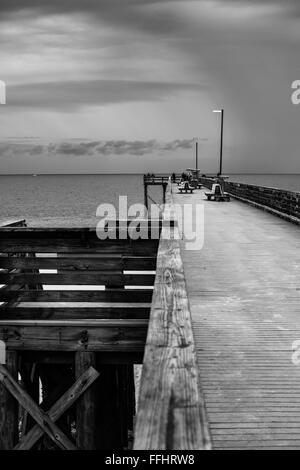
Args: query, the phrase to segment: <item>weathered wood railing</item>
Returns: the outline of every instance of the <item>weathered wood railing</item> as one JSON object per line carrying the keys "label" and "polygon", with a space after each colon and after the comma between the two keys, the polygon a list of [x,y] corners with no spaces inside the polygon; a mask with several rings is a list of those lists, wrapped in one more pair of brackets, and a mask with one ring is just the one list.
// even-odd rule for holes
{"label": "weathered wood railing", "polygon": [[[0,449],[21,449],[58,447],[62,449],[120,449],[127,447],[129,431],[133,430],[134,398],[133,364],[142,361],[150,311],[161,223],[158,222],[158,239],[133,239],[120,237],[121,227],[116,227],[117,239],[99,240],[94,229],[48,229],[13,227],[1,228],[0,234],[0,294],[0,363]],[[22,433],[18,433],[18,421],[22,409]],[[76,401],[76,411],[70,406]],[[22,385],[18,381],[18,373],[22,379]],[[43,396],[39,393],[42,382]]]}
{"label": "weathered wood railing", "polygon": [[[162,222],[158,220],[159,239],[120,239],[119,234],[125,223],[117,222],[118,239],[98,240],[94,229],[43,229],[16,227],[0,228],[0,283],[5,284],[0,290],[0,346],[5,345],[5,359],[0,365],[0,449],[21,449],[58,447],[62,449],[120,449],[128,446],[128,431],[133,430],[134,398],[134,385],[132,364],[141,362],[145,346],[138,415],[135,432],[135,449],[175,449],[190,450],[210,448],[210,438],[200,389],[189,305],[186,290],[176,223],[172,207],[171,184],[166,193],[167,205]],[[41,382],[43,391],[42,403],[38,406]],[[18,432],[18,419],[22,414],[22,431]],[[145,230],[152,234],[153,224]],[[18,373],[23,383],[18,382]]]}
{"label": "weathered wood railing", "polygon": [[175,217],[173,206],[171,183],[169,183],[166,196],[166,206],[164,214],[165,223],[162,230],[157,259],[156,275],[141,380],[141,385],[135,435],[134,450],[146,449],[189,450],[210,449],[210,437],[200,388],[190,310],[186,289],[183,267],[181,258],[177,224],[170,227],[167,221]]}
{"label": "weathered wood railing", "polygon": [[18,219],[14,220],[6,220],[0,221],[0,228],[7,227],[26,227],[26,220],[24,219]]}

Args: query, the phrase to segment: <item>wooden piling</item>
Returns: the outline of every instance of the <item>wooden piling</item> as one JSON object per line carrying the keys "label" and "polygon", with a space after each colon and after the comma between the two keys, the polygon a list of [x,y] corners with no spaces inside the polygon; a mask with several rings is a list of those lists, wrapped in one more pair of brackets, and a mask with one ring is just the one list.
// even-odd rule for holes
{"label": "wooden piling", "polygon": [[[81,396],[77,403],[76,424],[76,441],[78,449],[89,450],[96,450],[96,411],[97,389],[96,384],[94,384]],[[75,371],[76,379],[79,378],[90,366],[96,368],[96,357],[94,353],[83,351],[77,351],[75,357]]]}
{"label": "wooden piling", "polygon": [[[4,385],[0,383],[0,450],[11,450],[17,442],[18,438],[18,407],[17,402]],[[18,354],[14,351],[7,351],[6,356],[6,362],[5,367],[12,376],[17,380],[18,378]]]}

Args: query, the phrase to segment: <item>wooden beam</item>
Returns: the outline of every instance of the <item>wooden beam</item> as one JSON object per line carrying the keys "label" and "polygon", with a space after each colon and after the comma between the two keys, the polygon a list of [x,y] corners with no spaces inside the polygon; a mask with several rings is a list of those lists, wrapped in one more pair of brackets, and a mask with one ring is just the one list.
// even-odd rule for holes
{"label": "wooden beam", "polygon": [[[0,450],[12,450],[18,439],[18,404],[16,400],[7,389],[3,383],[0,383]],[[15,351],[6,351],[6,364],[5,366],[15,381],[18,379],[18,353]]]}
{"label": "wooden beam", "polygon": [[[139,403],[135,432],[134,450],[197,450],[211,448],[210,438],[207,418],[205,412],[200,388],[192,327],[192,321],[186,289],[183,265],[180,254],[180,246],[177,237],[177,227],[171,228],[163,227],[158,253],[156,277],[143,365]],[[172,204],[171,185],[169,185],[166,195],[166,203],[171,205],[165,209],[164,217],[170,217],[174,211]]]}
{"label": "wooden beam", "polygon": [[13,377],[3,365],[0,365],[0,381],[19,403],[24,408],[28,411],[28,412],[35,420],[40,427],[53,441],[60,448],[64,450],[77,450],[74,445],[61,431],[52,421],[48,415],[39,408],[39,407],[28,394],[16,381]]}
{"label": "wooden beam", "polygon": [[[35,362],[38,364],[55,364],[53,365],[63,364],[74,365],[74,352],[51,351],[53,352],[37,351],[22,351],[22,357],[23,361],[27,363],[31,363]],[[135,364],[142,364],[143,360],[143,351],[129,351],[116,352],[112,351],[110,352],[103,352],[97,355],[97,369],[104,364],[126,364],[130,365]]]}
{"label": "wooden beam", "polygon": [[86,327],[86,320],[83,324],[75,326],[70,326],[66,323],[55,326],[42,326],[38,324],[29,326],[7,325],[0,326],[0,339],[6,341],[7,348],[12,350],[43,351],[90,351],[94,352],[99,351],[142,351],[144,347],[147,331],[147,325],[140,325],[133,328],[128,323],[123,326],[99,326],[95,325]]}
{"label": "wooden beam", "polygon": [[149,317],[151,304],[146,304],[138,303],[133,306],[130,305],[126,306],[116,304],[111,306],[87,307],[76,307],[74,304],[66,307],[56,307],[55,303],[51,303],[51,307],[39,307],[38,303],[36,307],[33,302],[29,307],[23,306],[28,304],[23,304],[12,307],[0,307],[0,322],[5,323],[14,320],[76,320],[91,319],[95,320],[100,319],[148,319]]}
{"label": "wooden beam", "polygon": [[108,289],[96,291],[88,290],[53,290],[45,291],[27,290],[29,291],[15,289],[10,291],[6,289],[0,289],[0,301],[29,302],[102,302],[151,302],[153,291],[149,289]]}
{"label": "wooden beam", "polygon": [[43,274],[21,273],[6,273],[0,272],[0,284],[7,284],[7,290],[9,290],[9,283],[18,284],[30,284],[31,286],[36,284],[53,285],[110,285],[121,286],[125,285],[136,286],[150,286],[154,284],[155,275],[151,274],[122,274],[122,272],[97,271],[81,272],[76,273],[70,272],[62,273],[60,270],[60,274]]}
{"label": "wooden beam", "polygon": [[155,270],[156,264],[156,256],[121,256],[123,255],[109,256],[81,256],[68,257],[63,254],[59,257],[38,257],[32,258],[26,257],[24,258],[10,257],[6,255],[0,255],[0,268],[9,269],[19,268],[20,269],[55,269],[73,271],[97,271],[106,270],[110,271],[115,270]]}
{"label": "wooden beam", "polygon": [[147,319],[98,319],[88,318],[90,319],[64,320],[24,320],[20,319],[12,320],[7,319],[3,320],[0,320],[0,327],[4,325],[9,326],[38,327],[47,327],[51,328],[60,327],[81,327],[112,328],[139,328],[144,327],[148,325]]}
{"label": "wooden beam", "polygon": [[[49,418],[54,422],[58,420],[76,401],[95,381],[99,377],[99,373],[92,367],[88,367],[83,373],[79,375],[75,383],[71,386],[67,392],[65,392],[53,407],[48,412]],[[43,434],[43,430],[36,424],[26,435],[21,438],[14,450],[29,450],[40,438]]]}
{"label": "wooden beam", "polygon": [[150,239],[144,240],[140,238],[134,241],[129,235],[127,239],[113,239],[113,235],[104,240],[99,239],[94,229],[57,229],[21,228],[2,228],[0,231],[0,253],[7,253],[77,253],[110,253],[115,254],[120,253],[124,255],[142,255],[151,256],[156,255],[159,240]]}
{"label": "wooden beam", "polygon": [[[76,413],[76,441],[78,449],[85,450],[96,450],[96,414],[97,388],[92,385],[77,402]],[[83,351],[75,353],[75,374],[76,378],[80,377],[89,367],[96,367],[96,358],[94,353]]]}

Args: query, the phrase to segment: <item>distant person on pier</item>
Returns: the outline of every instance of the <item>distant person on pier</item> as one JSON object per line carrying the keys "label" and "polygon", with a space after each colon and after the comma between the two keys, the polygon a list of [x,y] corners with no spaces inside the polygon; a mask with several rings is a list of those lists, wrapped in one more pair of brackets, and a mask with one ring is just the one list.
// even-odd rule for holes
{"label": "distant person on pier", "polygon": [[176,181],[176,174],[174,173],[173,172],[171,176],[171,180],[174,184]]}

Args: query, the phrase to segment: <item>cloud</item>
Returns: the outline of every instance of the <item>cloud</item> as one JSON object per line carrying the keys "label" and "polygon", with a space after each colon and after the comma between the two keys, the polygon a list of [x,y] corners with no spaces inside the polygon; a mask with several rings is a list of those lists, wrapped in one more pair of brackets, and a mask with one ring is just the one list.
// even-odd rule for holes
{"label": "cloud", "polygon": [[63,157],[106,156],[116,156],[127,155],[142,156],[146,154],[159,153],[190,149],[193,147],[193,139],[176,140],[169,142],[161,142],[154,140],[141,141],[137,140],[133,141],[120,140],[98,141],[81,141],[73,140],[48,144],[19,142],[5,142],[0,144],[0,157],[12,157],[21,155],[26,156],[59,156]]}
{"label": "cloud", "polygon": [[140,156],[151,153],[175,151],[181,149],[190,149],[193,145],[193,139],[176,140],[169,142],[159,142],[153,139],[154,140],[142,141],[135,140],[135,141],[118,140],[82,142],[65,142],[57,144],[50,144],[48,147],[48,152],[54,154],[59,155],[82,156],[87,155],[92,156],[131,155]]}
{"label": "cloud", "polygon": [[7,107],[17,107],[63,109],[77,108],[83,106],[100,106],[109,104],[133,102],[154,101],[160,101],[173,96],[181,92],[190,91],[200,91],[206,89],[205,85],[195,85],[186,83],[122,80],[85,80],[81,81],[68,81],[45,83],[35,83],[11,86],[7,88]]}

